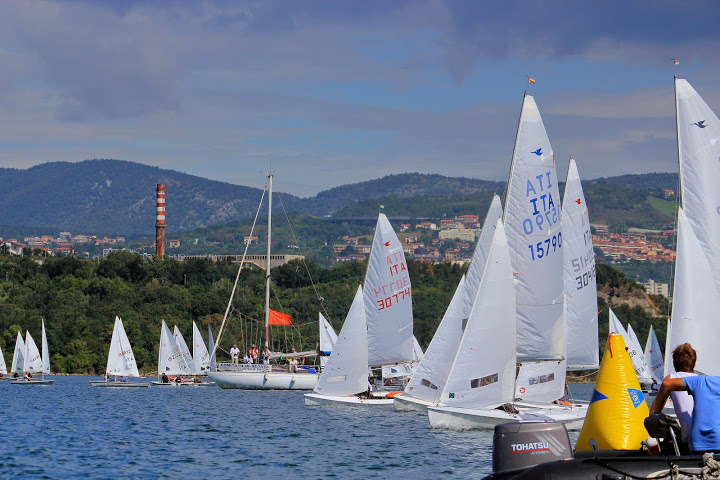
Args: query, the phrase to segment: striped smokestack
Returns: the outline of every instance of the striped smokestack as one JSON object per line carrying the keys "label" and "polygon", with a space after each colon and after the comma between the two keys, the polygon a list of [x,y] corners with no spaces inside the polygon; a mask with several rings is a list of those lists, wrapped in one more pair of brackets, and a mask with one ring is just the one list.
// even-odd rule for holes
{"label": "striped smokestack", "polygon": [[155,225],[156,229],[156,256],[164,256],[165,232],[165,186],[162,184],[157,184],[156,193],[156,221]]}

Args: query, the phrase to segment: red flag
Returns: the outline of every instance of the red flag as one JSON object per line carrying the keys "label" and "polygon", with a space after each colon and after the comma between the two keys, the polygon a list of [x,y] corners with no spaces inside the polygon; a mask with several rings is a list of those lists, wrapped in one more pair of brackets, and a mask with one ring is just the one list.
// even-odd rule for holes
{"label": "red flag", "polygon": [[291,316],[271,309],[269,311],[269,325],[285,325],[283,326],[291,325]]}
{"label": "red flag", "polygon": [[533,83],[533,84],[535,83],[535,79],[531,77],[528,77],[528,83]]}

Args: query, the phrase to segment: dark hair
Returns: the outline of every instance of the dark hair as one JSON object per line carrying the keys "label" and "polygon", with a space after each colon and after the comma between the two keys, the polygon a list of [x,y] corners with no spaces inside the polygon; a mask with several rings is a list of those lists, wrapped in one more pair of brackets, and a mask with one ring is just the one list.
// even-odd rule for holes
{"label": "dark hair", "polygon": [[693,372],[696,362],[697,356],[696,352],[689,343],[685,343],[677,346],[672,353],[673,365],[676,372]]}

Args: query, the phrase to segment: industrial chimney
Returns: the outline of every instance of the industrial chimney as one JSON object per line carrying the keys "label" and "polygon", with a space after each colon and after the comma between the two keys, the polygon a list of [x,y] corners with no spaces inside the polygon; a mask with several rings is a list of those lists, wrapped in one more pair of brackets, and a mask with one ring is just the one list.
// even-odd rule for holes
{"label": "industrial chimney", "polygon": [[156,248],[156,255],[159,257],[164,256],[165,232],[165,186],[162,184],[157,184],[156,193],[156,242],[155,240]]}

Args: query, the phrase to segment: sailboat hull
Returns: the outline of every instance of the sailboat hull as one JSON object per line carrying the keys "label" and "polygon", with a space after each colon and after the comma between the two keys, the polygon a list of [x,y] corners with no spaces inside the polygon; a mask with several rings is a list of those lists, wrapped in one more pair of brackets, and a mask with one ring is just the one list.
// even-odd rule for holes
{"label": "sailboat hull", "polygon": [[151,384],[159,386],[166,386],[164,387],[173,386],[182,386],[199,387],[210,386],[214,386],[217,384],[214,382],[172,382],[164,383],[160,381],[152,381]]}
{"label": "sailboat hull", "polygon": [[276,390],[313,390],[317,383],[320,374],[302,373],[272,372],[226,372],[219,371],[215,372],[208,372],[208,376],[220,387],[226,389]]}
{"label": "sailboat hull", "polygon": [[90,384],[94,387],[119,388],[131,388],[146,387],[150,387],[149,383],[130,382],[108,381],[91,381]]}
{"label": "sailboat hull", "polygon": [[14,380],[10,382],[10,384],[21,385],[48,385],[52,384],[56,381],[54,380]]}
{"label": "sailboat hull", "polygon": [[338,406],[342,405],[349,406],[393,406],[393,398],[360,398],[356,396],[338,396],[322,395],[314,393],[305,394],[304,402],[306,406],[314,406],[333,405]]}
{"label": "sailboat hull", "polygon": [[407,394],[399,394],[394,397],[394,402],[393,404],[396,411],[401,412],[413,412],[426,413],[429,406],[435,406],[439,405],[436,403],[425,401],[411,396]]}
{"label": "sailboat hull", "polygon": [[514,404],[520,412],[516,414],[506,412],[500,409],[490,407],[482,409],[473,409],[443,406],[434,406],[427,409],[429,422],[432,428],[437,428],[455,430],[487,429],[493,428],[500,423],[530,421],[552,421],[564,423],[568,429],[580,428],[587,413],[588,404],[574,404],[570,406],[554,405]]}

